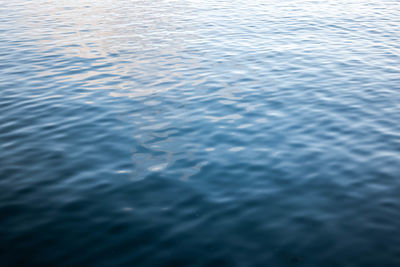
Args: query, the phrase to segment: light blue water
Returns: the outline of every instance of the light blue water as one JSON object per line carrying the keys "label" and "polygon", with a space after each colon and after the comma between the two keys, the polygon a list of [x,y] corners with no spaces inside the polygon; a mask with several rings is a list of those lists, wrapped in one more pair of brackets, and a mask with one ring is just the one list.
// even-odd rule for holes
{"label": "light blue water", "polygon": [[39,1],[0,1],[0,266],[400,266],[400,2],[368,0],[322,1],[291,0],[211,1],[182,0],[128,1],[121,0]]}

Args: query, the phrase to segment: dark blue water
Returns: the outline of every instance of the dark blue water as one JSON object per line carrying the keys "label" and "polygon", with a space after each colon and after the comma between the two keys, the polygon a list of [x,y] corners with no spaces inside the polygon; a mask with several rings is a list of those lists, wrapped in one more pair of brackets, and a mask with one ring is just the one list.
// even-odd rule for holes
{"label": "dark blue water", "polygon": [[323,266],[400,266],[400,2],[382,0],[310,1],[302,0],[242,1],[150,0],[4,1],[0,4],[0,266]]}

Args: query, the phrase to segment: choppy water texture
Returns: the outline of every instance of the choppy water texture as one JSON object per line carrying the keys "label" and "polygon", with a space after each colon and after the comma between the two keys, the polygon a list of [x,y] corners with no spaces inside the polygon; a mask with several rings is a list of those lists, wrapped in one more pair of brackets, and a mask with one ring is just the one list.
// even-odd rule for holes
{"label": "choppy water texture", "polygon": [[302,0],[202,1],[189,0],[9,1],[2,0],[0,9],[0,266],[385,266],[400,267],[400,2],[383,0],[309,1]]}

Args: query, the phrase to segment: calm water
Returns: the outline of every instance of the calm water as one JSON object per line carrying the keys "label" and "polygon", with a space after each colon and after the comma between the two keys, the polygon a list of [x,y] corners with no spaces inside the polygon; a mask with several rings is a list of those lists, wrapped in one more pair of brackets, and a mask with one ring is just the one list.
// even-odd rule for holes
{"label": "calm water", "polygon": [[310,1],[302,0],[240,1],[152,0],[10,1],[2,0],[0,11],[0,266],[342,266],[400,266],[400,2],[380,0]]}

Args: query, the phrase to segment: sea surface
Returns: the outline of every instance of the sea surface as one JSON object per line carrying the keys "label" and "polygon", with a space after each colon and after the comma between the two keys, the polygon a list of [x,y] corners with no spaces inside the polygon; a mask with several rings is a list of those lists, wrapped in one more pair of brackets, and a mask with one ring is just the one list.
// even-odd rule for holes
{"label": "sea surface", "polygon": [[389,0],[203,0],[96,0],[34,0],[0,1],[0,266],[282,266],[327,267],[331,266],[400,267],[400,2]]}

